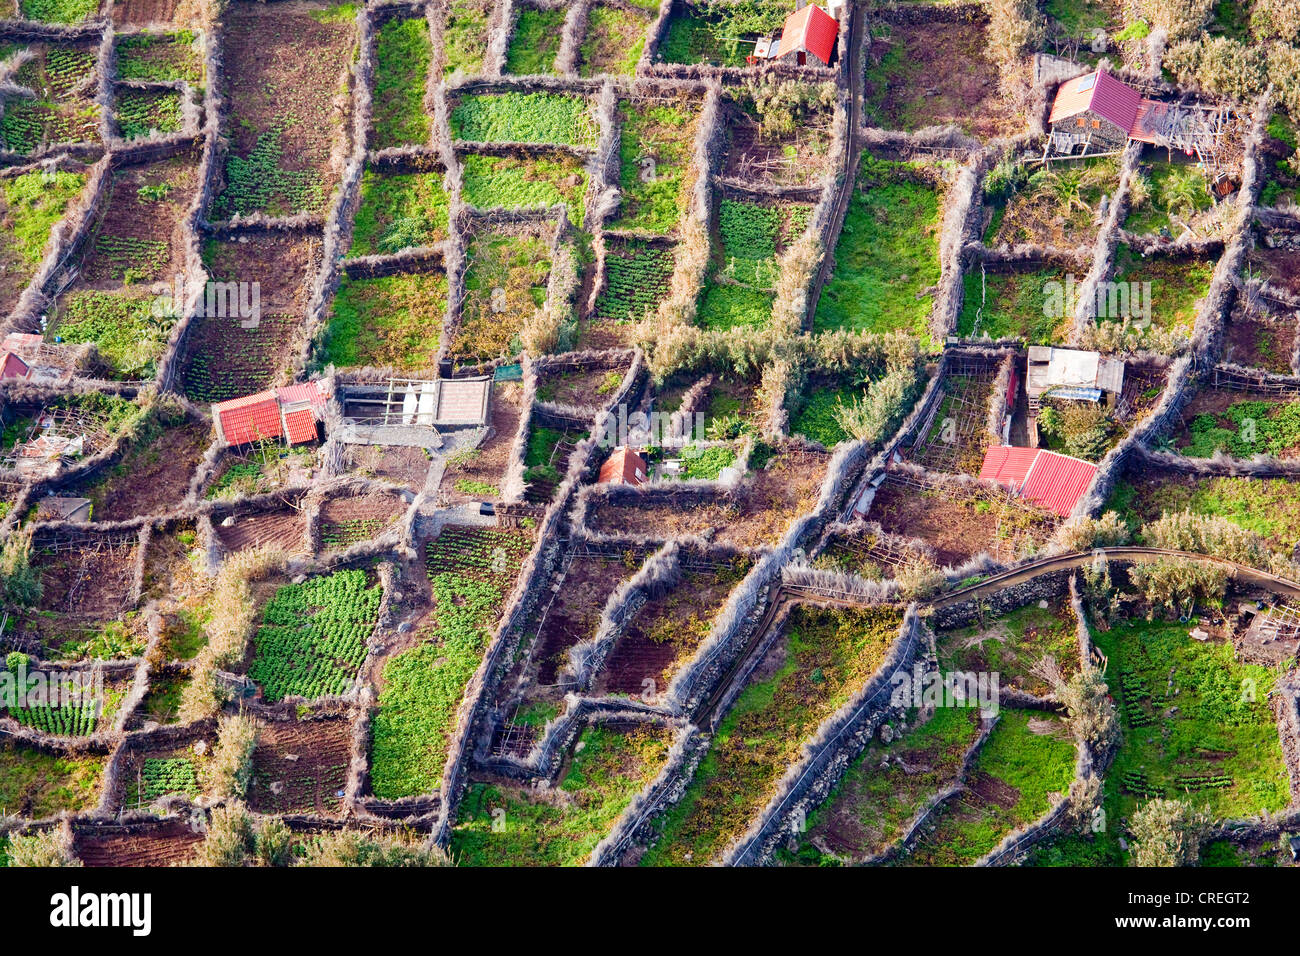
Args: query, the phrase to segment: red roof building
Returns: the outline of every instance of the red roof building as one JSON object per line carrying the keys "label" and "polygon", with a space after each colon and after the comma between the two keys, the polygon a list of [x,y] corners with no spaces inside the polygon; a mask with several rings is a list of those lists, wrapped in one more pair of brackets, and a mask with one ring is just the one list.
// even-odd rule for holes
{"label": "red roof building", "polygon": [[619,446],[611,455],[602,466],[598,478],[599,483],[639,486],[648,480],[648,467],[641,455],[626,446]]}
{"label": "red roof building", "polygon": [[13,352],[5,352],[0,363],[0,380],[21,379],[29,378],[31,374],[30,368],[26,361]]}
{"label": "red roof building", "polygon": [[1053,125],[1086,112],[1090,112],[1109,121],[1127,133],[1133,130],[1143,99],[1140,94],[1104,70],[1097,70],[1063,83],[1058,90],[1049,119],[1049,124]]}
{"label": "red roof building", "polygon": [[299,444],[317,439],[317,413],[330,398],[327,388],[323,382],[310,382],[269,390],[212,405],[213,420],[219,437],[230,447],[284,437],[289,444]]}
{"label": "red roof building", "polygon": [[1076,458],[1040,449],[994,446],[987,451],[979,477],[1004,485],[1028,503],[1064,518],[1069,517],[1075,506],[1088,490],[1097,471],[1097,465]]}
{"label": "red roof building", "polygon": [[777,50],[771,54],[772,58],[778,59],[794,54],[799,65],[805,65],[808,53],[815,57],[824,65],[829,66],[835,50],[839,23],[820,7],[811,4],[793,13],[786,19]]}

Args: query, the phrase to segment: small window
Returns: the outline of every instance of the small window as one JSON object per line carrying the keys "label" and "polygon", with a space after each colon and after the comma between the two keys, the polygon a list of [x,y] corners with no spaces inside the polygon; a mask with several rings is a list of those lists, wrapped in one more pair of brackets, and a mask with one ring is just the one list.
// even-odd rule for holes
{"label": "small window", "polygon": [[1091,120],[1091,127],[1094,129],[1100,129],[1100,120]]}
{"label": "small window", "polygon": [[1077,127],[1085,127],[1085,117],[1079,117],[1076,122]]}

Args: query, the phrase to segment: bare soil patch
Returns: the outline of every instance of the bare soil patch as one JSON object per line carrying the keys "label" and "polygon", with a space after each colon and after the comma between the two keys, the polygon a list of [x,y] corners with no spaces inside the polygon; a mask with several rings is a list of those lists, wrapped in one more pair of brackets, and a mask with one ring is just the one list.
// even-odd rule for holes
{"label": "bare soil patch", "polygon": [[264,545],[273,545],[291,553],[301,553],[307,550],[304,517],[297,509],[288,508],[280,510],[236,517],[234,523],[229,526],[218,523],[215,529],[216,536],[229,551],[237,552]]}
{"label": "bare soil patch", "polygon": [[262,726],[253,756],[253,772],[249,794],[249,807],[255,811],[266,813],[315,813],[334,815],[340,811],[351,753],[351,726],[346,718],[338,717],[287,723],[273,722]]}
{"label": "bare soil patch", "polygon": [[184,820],[168,820],[151,830],[140,833],[121,832],[120,828],[104,827],[94,834],[84,830],[77,833],[74,844],[75,854],[87,867],[164,867],[182,865],[192,858],[203,835],[194,831]]}

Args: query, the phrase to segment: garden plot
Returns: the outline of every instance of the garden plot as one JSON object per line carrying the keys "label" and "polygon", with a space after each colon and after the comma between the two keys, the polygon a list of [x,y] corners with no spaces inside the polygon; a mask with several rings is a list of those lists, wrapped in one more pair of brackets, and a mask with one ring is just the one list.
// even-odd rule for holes
{"label": "garden plot", "polygon": [[141,749],[129,747],[124,750],[118,777],[118,791],[111,795],[118,812],[131,812],[148,809],[154,802],[168,796],[182,795],[194,798],[203,793],[202,781],[203,773],[211,758],[212,739],[195,739],[187,745]]}
{"label": "garden plot", "polygon": [[721,198],[717,208],[717,235],[714,242],[710,278],[706,281],[697,310],[697,324],[711,330],[764,326],[770,321],[775,295],[773,290],[779,273],[778,258],[807,228],[812,209],[810,205],[793,203],[761,203]]}
{"label": "garden plot", "polygon": [[204,78],[204,67],[196,33],[190,29],[166,33],[146,33],[123,35],[116,39],[115,56],[118,79],[145,82],[165,82],[184,81],[193,86],[202,85]]}
{"label": "garden plot", "polygon": [[16,44],[0,41],[0,61],[25,48],[33,56],[13,76],[13,82],[34,92],[36,97],[11,97],[6,100],[4,115],[0,119],[0,147],[25,155],[37,153],[59,144],[98,143],[100,109],[95,100],[95,49],[92,45]]}
{"label": "garden plot", "polygon": [[274,703],[289,697],[316,698],[347,693],[355,681],[366,655],[366,644],[375,626],[383,590],[364,570],[350,569],[278,588],[263,610],[261,623],[253,637],[253,656],[246,675],[258,685],[262,698]]}
{"label": "garden plot", "polygon": [[1293,544],[1300,541],[1300,485],[1291,479],[1218,476],[1202,476],[1148,466],[1128,473],[1117,484],[1105,508],[1118,512],[1133,528],[1158,519],[1164,514],[1190,511],[1195,514],[1225,518],[1261,536],[1277,551],[1290,555]]}
{"label": "garden plot", "polygon": [[1300,233],[1270,233],[1262,236],[1257,236],[1247,255],[1242,275],[1247,278],[1257,278],[1276,288],[1283,290],[1294,297],[1300,298],[1300,265],[1296,264],[1300,256]]}
{"label": "garden plot", "polygon": [[1295,123],[1281,114],[1274,114],[1268,123],[1263,155],[1265,181],[1259,197],[1259,205],[1273,207],[1294,204],[1300,199],[1300,152],[1296,149],[1300,140]]}
{"label": "garden plot", "polygon": [[475,235],[468,245],[465,290],[459,326],[455,329],[448,355],[461,365],[474,364],[519,352],[518,335],[526,316],[545,304],[551,263],[550,228],[544,225],[516,227],[510,231],[487,232]]}
{"label": "garden plot", "polygon": [[800,758],[803,743],[874,675],[898,635],[902,614],[895,609],[833,610],[799,606],[792,612],[782,632],[750,676],[747,685],[718,726],[710,746],[681,800],[657,821],[656,841],[640,861],[644,865],[708,865],[716,861],[729,844],[742,834],[772,796],[774,786],[790,765]]}
{"label": "garden plot", "polygon": [[465,95],[455,102],[450,115],[450,127],[453,139],[483,143],[528,143],[593,148],[599,136],[593,103],[582,96],[544,92],[506,92]]}
{"label": "garden plot", "polygon": [[183,694],[190,683],[190,678],[181,671],[159,673],[151,674],[149,690],[136,714],[128,724],[127,729],[141,729],[151,724],[166,726],[179,723],[179,710]]}
{"label": "garden plot", "polygon": [[868,126],[911,132],[928,127],[955,124],[966,133],[987,140],[1023,132],[1025,124],[1021,113],[1000,91],[998,66],[988,55],[989,40],[986,20],[957,24],[935,20],[927,22],[887,22],[873,25],[864,92],[864,116]]}
{"label": "garden plot", "polygon": [[828,449],[850,437],[842,425],[839,417],[841,408],[851,405],[863,397],[869,384],[869,380],[863,380],[859,374],[837,376],[813,375],[788,405],[790,432],[820,443]]}
{"label": "garden plot", "polygon": [[667,30],[658,51],[659,59],[666,63],[699,64],[733,67],[745,67],[745,57],[753,52],[753,43],[761,36],[770,36],[778,33],[789,14],[788,5],[771,0],[742,4],[730,4],[716,0],[705,0],[699,4],[675,3]]}
{"label": "garden plot", "polygon": [[355,8],[294,0],[271,7],[251,2],[233,2],[224,16],[224,91],[230,110],[224,131],[231,143],[224,170],[224,185],[214,202],[210,218],[221,219],[258,212],[273,216],[323,212],[338,181],[351,130],[347,73],[355,48]]}
{"label": "garden plot", "polygon": [[114,0],[112,7],[112,16],[115,27],[128,26],[135,27],[156,26],[162,24],[183,25],[198,20],[198,12],[188,0]]}
{"label": "garden plot", "polygon": [[1190,457],[1206,458],[1221,450],[1234,458],[1250,458],[1260,453],[1286,459],[1300,457],[1300,392],[1254,391],[1247,389],[1207,387],[1195,395],[1184,408],[1180,424],[1171,437],[1174,445],[1180,453]]}
{"label": "garden plot", "polygon": [[964,367],[945,376],[940,384],[943,395],[929,430],[911,448],[909,458],[930,470],[978,475],[981,469],[985,453],[995,439],[987,430],[990,403],[999,370],[999,363],[953,363]]}
{"label": "garden plot", "polygon": [[52,24],[77,24],[96,14],[99,6],[99,0],[6,0],[0,7],[0,14],[6,17],[15,16],[19,19]]}
{"label": "garden plot", "polygon": [[140,382],[151,381],[157,375],[157,362],[165,348],[175,316],[158,308],[158,297],[145,290],[126,289],[119,292],[84,291],[71,292],[59,298],[48,314],[47,333],[53,343],[71,345],[94,344],[95,356],[87,365],[87,370],[93,377]]}
{"label": "garden plot", "polygon": [[526,483],[525,500],[533,504],[549,504],[567,469],[578,444],[587,437],[587,433],[544,426],[534,422],[530,428],[525,456],[525,468],[524,479]]}
{"label": "garden plot", "polygon": [[37,820],[52,817],[64,811],[81,811],[93,808],[97,803],[103,774],[108,757],[96,754],[58,754],[41,751],[6,741],[0,743],[0,804],[7,813]]}
{"label": "garden plot", "polygon": [[1269,867],[1280,866],[1297,866],[1290,853],[1289,843],[1284,836],[1271,838],[1255,837],[1244,840],[1218,839],[1206,842],[1200,849],[1199,865],[1203,867],[1226,867],[1249,866]]}
{"label": "garden plot", "polygon": [[540,401],[582,408],[598,409],[606,405],[621,386],[630,367],[630,363],[611,365],[607,362],[585,363],[547,368],[540,377],[536,397]]}
{"label": "garden plot", "polygon": [[674,737],[668,729],[652,724],[635,724],[625,727],[607,724],[586,726],[561,771],[555,787],[535,788],[504,780],[472,781],[460,802],[457,821],[452,831],[450,851],[461,866],[539,866],[582,865],[600,840],[604,838],[635,795],[655,778],[666,761]]}
{"label": "garden plot", "polygon": [[398,172],[390,172],[367,168],[362,177],[360,205],[356,214],[348,257],[393,254],[407,249],[429,247],[442,242],[448,238],[449,201],[444,184],[444,171],[437,161],[421,157],[403,164]]}
{"label": "garden plot", "polygon": [[118,89],[113,99],[113,118],[119,136],[128,142],[168,136],[182,132],[184,128],[184,100],[180,91],[166,89],[140,89],[123,87]]}
{"label": "garden plot", "polygon": [[289,233],[240,237],[232,240],[210,240],[204,247],[205,266],[214,282],[257,283],[260,314],[256,328],[243,325],[249,319],[238,314],[251,302],[251,285],[237,309],[228,303],[222,315],[204,315],[195,319],[187,333],[181,367],[185,395],[195,402],[215,402],[250,394],[273,385],[289,362],[291,343],[306,311],[308,282],[319,264],[321,240]]}
{"label": "garden plot", "polygon": [[835,92],[832,84],[785,83],[743,86],[723,100],[726,137],[722,174],[746,184],[756,183],[781,187],[812,187],[820,184],[828,168]]}
{"label": "garden plot", "polygon": [[963,277],[964,293],[962,310],[958,319],[957,332],[962,338],[1023,339],[1027,344],[1062,345],[1067,343],[1071,335],[1074,317],[1064,300],[1063,289],[1067,276],[1072,273],[1072,267],[1062,264],[1039,262],[1016,267],[990,266],[977,262],[970,265]]}
{"label": "garden plot", "polygon": [[156,527],[151,535],[145,561],[142,588],[143,600],[156,602],[154,608],[162,618],[162,631],[158,654],[163,661],[189,661],[208,642],[204,625],[211,607],[208,601],[211,581],[202,570],[195,522],[185,521],[170,527]]}
{"label": "garden plot", "polygon": [[232,514],[220,520],[214,519],[216,536],[221,545],[230,552],[236,553],[254,548],[269,546],[290,554],[301,554],[308,550],[304,516],[295,508],[291,506],[273,510],[246,514]]}
{"label": "garden plot", "polygon": [[493,0],[449,0],[445,8],[446,12],[442,30],[444,47],[442,70],[445,77],[454,82],[463,77],[481,75],[484,71],[488,42],[489,26],[494,7]]}
{"label": "garden plot", "polygon": [[406,514],[407,504],[402,497],[387,492],[373,492],[359,496],[331,497],[322,504],[320,516],[320,530],[321,544],[324,551],[339,550],[376,538],[395,525]]}
{"label": "garden plot", "polygon": [[1076,747],[1063,720],[1043,713],[1002,708],[996,724],[979,751],[962,790],[936,810],[928,828],[898,861],[903,865],[946,866],[970,866],[990,851],[1010,832],[1043,816],[1052,807],[1054,798],[1064,798],[1075,775]]}
{"label": "garden plot", "polygon": [[343,277],[331,305],[324,347],[324,361],[339,367],[360,366],[387,367],[399,372],[415,372],[433,368],[447,311],[447,279],[440,270],[418,273],[397,273],[370,278]]}
{"label": "garden plot", "polygon": [[661,303],[668,297],[674,268],[673,246],[606,236],[605,284],[597,300],[592,321],[583,327],[581,334],[582,343],[619,345],[633,324],[656,312]]}
{"label": "garden plot", "polygon": [[1044,396],[1041,409],[1035,420],[1040,447],[1098,464],[1158,402],[1167,380],[1167,368],[1134,362],[1127,365],[1122,393],[1112,409],[1099,402],[1070,401]]}
{"label": "garden plot", "polygon": [[536,741],[544,725],[563,710],[565,694],[578,689],[571,675],[565,674],[571,648],[595,637],[608,597],[639,569],[646,555],[645,549],[629,549],[621,555],[571,554],[562,559],[561,570],[552,581],[553,597],[540,602],[541,606],[524,626],[525,631],[514,663],[502,681],[498,707],[508,707],[508,717],[492,742],[494,755],[525,756]]}
{"label": "garden plot", "polygon": [[249,809],[263,813],[307,813],[334,815],[340,811],[351,757],[352,728],[349,720],[341,717],[304,718],[289,722],[269,722],[259,726],[256,746],[252,755],[252,770],[248,795]]}
{"label": "garden plot", "polygon": [[439,503],[453,504],[501,498],[500,487],[519,428],[522,411],[522,386],[517,383],[495,383],[489,403],[489,435],[480,445],[455,454],[448,458],[439,493]]}
{"label": "garden plot", "polygon": [[345,468],[349,473],[398,485],[416,493],[423,489],[431,463],[431,458],[425,449],[417,447],[369,445],[348,445]]}
{"label": "garden plot", "polygon": [[817,502],[829,459],[827,455],[802,451],[761,449],[750,461],[754,476],[735,494],[664,492],[651,491],[637,495],[591,499],[594,504],[586,519],[596,533],[614,536],[641,536],[661,540],[713,532],[715,543],[744,549],[775,544],[796,517],[810,512]]}
{"label": "garden plot", "polygon": [[929,560],[929,548],[918,539],[898,539],[881,533],[876,525],[869,524],[857,529],[833,534],[828,537],[825,548],[813,562],[815,567],[852,573],[869,580],[892,579],[898,569]]}
{"label": "garden plot", "polygon": [[378,681],[378,707],[371,724],[371,790],[376,797],[391,799],[432,792],[440,788],[449,745],[457,727],[457,712],[465,692],[486,651],[520,569],[534,542],[530,529],[493,529],[448,525],[427,545],[426,562],[434,600],[428,614],[412,631],[418,644],[385,660]]}
{"label": "garden plot", "polygon": [[1138,175],[1129,180],[1129,213],[1123,224],[1125,231],[1142,235],[1157,234],[1173,238],[1213,236],[1222,233],[1227,226],[1225,210],[1231,207],[1215,204],[1205,170],[1198,165],[1178,162],[1157,162],[1140,166]]}
{"label": "garden plot", "polygon": [[932,305],[931,295],[939,280],[939,234],[941,229],[944,188],[921,167],[912,164],[883,161],[864,153],[842,230],[834,252],[835,267],[819,298],[813,322],[815,333],[843,329],[879,332],[906,330],[928,340],[928,320]]}
{"label": "garden plot", "polygon": [[515,26],[508,49],[504,70],[506,74],[525,76],[530,75],[553,74],[555,58],[558,52],[567,12],[566,8],[544,9],[520,4],[516,6],[517,13]]}
{"label": "garden plot", "polygon": [[[1214,273],[1215,261],[1159,256],[1144,258],[1135,254],[1125,245],[1120,245],[1116,250],[1112,281],[1123,284],[1150,283],[1150,301],[1152,325],[1155,330],[1174,333],[1190,338],[1201,299],[1207,294]],[[1119,315],[1110,318],[1115,319],[1140,317]]]}
{"label": "garden plot", "polygon": [[116,437],[129,431],[146,412],[140,405],[128,399],[102,393],[79,393],[57,398],[45,405],[18,400],[12,401],[0,414],[3,430],[0,436],[0,461],[23,476],[55,476],[61,469],[63,464],[94,455],[106,449]]}
{"label": "garden plot", "polygon": [[197,184],[197,156],[183,155],[158,163],[122,168],[113,173],[107,197],[87,244],[77,288],[102,290],[143,283],[166,282],[171,288],[175,276],[184,271],[185,244],[183,222]]}
{"label": "garden plot", "polygon": [[778,859],[788,864],[811,865],[839,862],[857,863],[880,854],[904,835],[906,828],[928,802],[950,786],[960,783],[963,759],[976,740],[981,726],[978,708],[938,707],[926,712],[913,710],[908,713],[905,728],[887,743],[875,737],[845,773],[825,802],[810,815],[797,852],[778,851]]}
{"label": "garden plot", "polygon": [[428,24],[424,17],[403,18],[393,17],[379,27],[376,36],[376,62],[374,82],[372,128],[369,146],[373,150],[429,143],[433,122],[424,109],[426,83],[431,65],[432,49]]}
{"label": "garden plot", "polygon": [[157,826],[144,832],[128,833],[111,826],[101,826],[76,830],[74,838],[74,855],[87,867],[169,867],[186,865],[193,857],[203,837],[201,833],[195,831],[187,820],[175,819],[162,822]]}
{"label": "garden plot", "polygon": [[593,684],[592,693],[597,696],[609,694],[639,697],[649,691],[656,694],[666,690],[679,670],[691,659],[710,632],[713,620],[722,609],[735,587],[752,568],[753,561],[745,555],[692,555],[684,555],[681,581],[661,595],[650,599],[630,620],[609,651]]}
{"label": "garden plot", "polygon": [[946,672],[998,673],[1002,689],[1011,688],[1041,697],[1052,696],[1056,691],[1055,680],[1069,681],[1079,670],[1080,660],[1076,615],[1066,599],[1058,598],[1047,602],[1046,608],[1033,603],[983,623],[939,632],[936,636],[940,671]]}
{"label": "garden plot", "polygon": [[68,496],[89,498],[92,503],[91,516],[98,521],[118,521],[173,510],[186,497],[191,477],[212,441],[212,428],[206,421],[188,421],[184,415],[159,411],[149,416],[121,457],[97,472],[93,477],[63,492]]}
{"label": "garden plot", "polygon": [[64,216],[72,202],[82,191],[87,179],[85,173],[53,170],[33,172],[0,178],[0,313],[8,314],[15,306],[20,295],[34,275],[48,250],[51,231]]}
{"label": "garden plot", "polygon": [[620,100],[616,115],[620,128],[620,206],[607,225],[608,229],[663,235],[674,234],[682,213],[690,207],[690,197],[697,173],[692,164],[694,142],[698,132],[698,106],[687,97],[669,100]]}
{"label": "garden plot", "polygon": [[1034,166],[1001,164],[987,175],[984,185],[985,200],[992,212],[984,232],[984,243],[989,246],[1024,243],[1062,248],[1092,247],[1097,235],[1102,197],[1113,199],[1118,187],[1119,161],[1117,157],[1102,157],[1086,160]]}
{"label": "garden plot", "polygon": [[916,481],[904,475],[891,473],[877,491],[867,516],[869,520],[877,522],[886,533],[918,539],[932,546],[937,565],[955,567],[984,551],[1003,561],[1015,560],[1037,550],[1053,533],[1055,518],[1016,501],[1004,492],[975,486],[965,488]]}
{"label": "garden plot", "polygon": [[1127,35],[1123,10],[1119,0],[1047,0],[1043,8],[1046,15],[1051,38],[1056,41],[1055,53],[1067,55],[1079,62],[1095,64],[1100,55],[1091,49],[1094,38],[1100,30],[1112,41],[1118,39],[1120,34]]}
{"label": "garden plot", "polygon": [[580,76],[592,77],[610,74],[630,76],[634,73],[645,44],[647,31],[656,18],[659,6],[658,0],[620,0],[616,2],[593,4],[589,9],[585,35],[579,49],[578,70]]}
{"label": "garden plot", "polygon": [[580,229],[583,222],[588,177],[582,161],[565,151],[550,152],[533,150],[525,154],[501,156],[471,154],[462,156],[463,182],[461,197],[466,204],[477,209],[548,209],[561,204],[566,208],[569,221]]}
{"label": "garden plot", "polygon": [[1238,303],[1226,324],[1223,361],[1257,368],[1277,374],[1290,375],[1292,371],[1290,362],[1295,347],[1297,321],[1294,315],[1278,315],[1268,312],[1248,312]]}
{"label": "garden plot", "polygon": [[130,658],[141,654],[145,646],[144,623],[130,615],[134,566],[138,549],[135,534],[129,536],[99,537],[58,551],[44,550],[39,542],[34,546],[31,564],[39,573],[43,591],[33,607],[41,613],[20,615],[16,635],[5,643],[46,660],[65,660]]}
{"label": "garden plot", "polygon": [[202,497],[209,500],[226,499],[262,494],[309,481],[314,474],[315,450],[310,445],[284,446],[276,439],[224,451]]}
{"label": "garden plot", "polygon": [[[21,726],[37,732],[57,737],[86,737],[111,730],[123,699],[131,688],[131,677],[103,681],[103,698],[93,698],[88,693],[82,699],[56,706],[28,699],[29,706],[3,708],[3,715],[14,720]],[[65,684],[67,691],[72,692],[71,685]]]}
{"label": "garden plot", "polygon": [[[767,410],[760,397],[758,383],[728,374],[714,374],[699,412],[704,418],[692,425],[692,436],[701,424],[706,437],[724,440],[739,438],[744,434],[759,434]],[[695,384],[698,378],[689,376],[682,381],[672,381],[657,391],[654,409],[665,414],[671,414],[679,410],[686,391]]]}

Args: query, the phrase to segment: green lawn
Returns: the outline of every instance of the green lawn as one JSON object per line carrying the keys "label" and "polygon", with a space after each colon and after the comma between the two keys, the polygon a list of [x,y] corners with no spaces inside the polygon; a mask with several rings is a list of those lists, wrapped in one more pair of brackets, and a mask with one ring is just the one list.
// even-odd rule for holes
{"label": "green lawn", "polygon": [[380,28],[377,37],[373,116],[374,132],[371,148],[375,150],[412,144],[426,144],[429,140],[433,120],[424,111],[423,103],[427,76],[432,54],[427,22],[422,18],[393,18]]}
{"label": "green lawn", "polygon": [[406,273],[366,279],[342,279],[334,300],[327,330],[324,361],[339,366],[390,366],[400,371],[427,369],[433,365],[446,312],[447,282],[441,273],[416,274]]}
{"label": "green lawn", "polygon": [[554,73],[554,61],[559,47],[566,11],[562,9],[546,10],[521,6],[513,35],[507,53],[505,72],[514,75],[530,75]]}
{"label": "green lawn", "polygon": [[[992,338],[1021,338],[1032,344],[1065,344],[1074,320],[1064,302],[1064,274],[1053,267],[1030,272],[984,273],[976,262],[963,274],[964,298],[957,328],[958,334],[966,338],[988,335]],[[1048,297],[1053,284],[1061,291],[1060,304]]]}
{"label": "green lawn", "polygon": [[360,206],[356,215],[350,256],[360,256],[395,253],[407,248],[429,246],[447,238],[448,214],[448,198],[444,189],[442,174],[433,172],[386,175],[367,169],[363,175]]}

